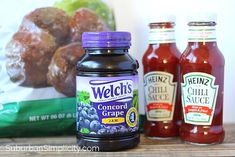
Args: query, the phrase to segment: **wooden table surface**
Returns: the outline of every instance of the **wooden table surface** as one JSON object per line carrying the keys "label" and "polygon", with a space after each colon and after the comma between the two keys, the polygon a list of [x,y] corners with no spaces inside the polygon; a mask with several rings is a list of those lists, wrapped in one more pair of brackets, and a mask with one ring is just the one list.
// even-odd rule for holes
{"label": "wooden table surface", "polygon": [[209,156],[235,156],[235,124],[226,124],[225,127],[226,135],[224,143],[222,144],[206,146],[197,146],[186,144],[178,139],[168,140],[152,140],[148,139],[141,135],[141,141],[139,146],[134,149],[124,151],[116,152],[99,152],[77,151],[70,152],[64,151],[46,151],[47,149],[39,151],[10,151],[10,146],[14,146],[15,150],[21,146],[25,146],[29,147],[38,146],[42,148],[44,146],[46,148],[50,146],[76,146],[76,137],[58,137],[36,138],[10,138],[0,139],[0,156],[8,157],[17,155],[19,157],[27,156],[40,157],[48,157],[54,155],[59,157],[76,156],[81,156],[85,157],[97,156],[126,157],[135,156],[135,157],[140,156],[144,157],[149,156],[177,157],[192,156],[204,156],[202,157]]}

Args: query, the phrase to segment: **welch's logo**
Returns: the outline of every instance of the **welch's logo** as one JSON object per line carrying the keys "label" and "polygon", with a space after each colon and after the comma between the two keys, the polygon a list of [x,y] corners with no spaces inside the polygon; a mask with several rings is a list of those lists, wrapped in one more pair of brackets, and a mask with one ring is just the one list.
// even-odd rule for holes
{"label": "welch's logo", "polygon": [[104,80],[106,81],[100,80],[90,80],[89,85],[90,83],[90,100],[93,102],[105,102],[117,100],[121,101],[125,99],[131,99],[133,96],[133,81],[131,80],[124,79],[120,80],[110,81]]}

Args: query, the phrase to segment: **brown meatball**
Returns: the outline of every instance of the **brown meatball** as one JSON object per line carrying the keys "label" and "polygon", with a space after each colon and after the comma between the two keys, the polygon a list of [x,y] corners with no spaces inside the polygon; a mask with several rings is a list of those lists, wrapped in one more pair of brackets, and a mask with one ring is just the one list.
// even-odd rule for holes
{"label": "brown meatball", "polygon": [[60,44],[66,44],[69,36],[70,29],[69,22],[70,18],[69,17],[63,10],[52,7],[46,7],[44,8],[39,8],[30,13],[24,17],[23,21],[20,27],[20,30],[25,30],[33,32],[35,31],[35,27],[32,25],[34,24],[40,28],[44,29],[50,33],[51,35],[55,37],[57,43]]}
{"label": "brown meatball", "polygon": [[80,8],[82,9],[77,10],[75,14],[71,19],[70,21],[71,33],[71,40],[72,42],[77,41],[81,41],[83,31],[84,32],[94,32],[105,31],[109,31],[109,29],[105,23],[102,18],[101,18],[94,12],[90,10],[85,8]]}
{"label": "brown meatball", "polygon": [[68,96],[75,96],[76,84],[76,64],[77,62],[81,57],[84,53],[84,51],[81,46],[81,43],[77,42],[76,43],[72,43],[66,46],[59,48],[55,53],[53,57],[49,66],[49,71],[47,75],[49,83],[54,86],[56,90]]}
{"label": "brown meatball", "polygon": [[40,33],[20,32],[15,33],[11,41],[7,44],[6,49],[6,66],[7,72],[13,82],[17,82],[20,85],[24,86],[41,87],[48,86],[47,81],[47,77],[46,75],[48,71],[48,66],[55,51],[57,47],[55,40],[55,38],[46,32],[42,30]]}

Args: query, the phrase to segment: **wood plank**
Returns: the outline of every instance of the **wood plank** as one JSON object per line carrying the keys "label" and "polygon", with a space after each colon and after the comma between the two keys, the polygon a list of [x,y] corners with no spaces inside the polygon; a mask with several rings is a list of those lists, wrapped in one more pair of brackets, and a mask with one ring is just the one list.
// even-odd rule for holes
{"label": "wood plank", "polygon": [[29,152],[21,152],[17,151],[15,152],[11,152],[7,150],[6,146],[12,145],[23,146],[61,146],[65,145],[70,146],[76,145],[76,137],[56,137],[34,138],[4,138],[0,140],[0,156],[8,157],[13,156],[17,154],[18,157],[24,156],[47,157],[54,155],[59,157],[72,156],[84,156],[82,157],[91,156],[103,156],[122,157],[139,156],[143,157],[150,156],[162,156],[166,157],[171,156],[178,156],[182,157],[191,156],[198,156],[202,157],[207,156],[221,156],[219,157],[226,156],[235,156],[235,124],[226,124],[225,127],[226,134],[224,143],[222,144],[206,146],[196,146],[183,143],[179,138],[168,140],[155,140],[149,139],[141,135],[141,143],[137,148],[124,151],[116,152],[94,152],[84,151],[80,152],[76,151],[72,152],[60,151],[59,152],[53,151],[49,152],[45,151]]}

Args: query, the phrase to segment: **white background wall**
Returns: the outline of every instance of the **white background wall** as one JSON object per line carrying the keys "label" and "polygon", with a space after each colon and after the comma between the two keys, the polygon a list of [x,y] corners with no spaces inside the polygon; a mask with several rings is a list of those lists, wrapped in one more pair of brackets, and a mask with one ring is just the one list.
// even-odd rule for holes
{"label": "white background wall", "polygon": [[[154,16],[159,14],[170,13],[176,15],[176,36],[177,46],[182,53],[186,47],[187,43],[187,15],[191,12],[212,12],[217,13],[218,17],[217,32],[217,37],[218,45],[220,49],[225,57],[226,64],[225,69],[225,76],[224,107],[224,122],[228,123],[231,122],[235,122],[235,85],[234,81],[235,77],[235,35],[235,0],[113,0],[113,3],[116,15],[117,25],[118,30],[127,30],[132,32],[133,39],[131,52],[139,61],[141,65],[142,56],[146,49],[148,44],[148,23],[149,19],[154,19]],[[140,100],[141,104],[143,103],[142,68],[142,64],[139,71],[141,81],[140,82]]]}
{"label": "white background wall", "polygon": [[[187,28],[186,17],[191,12],[214,12],[218,14],[217,36],[219,49],[223,52],[226,61],[225,74],[224,122],[235,122],[235,85],[234,81],[235,77],[235,35],[235,0],[105,0],[112,4],[115,11],[117,24],[117,29],[120,30],[130,31],[132,34],[132,43],[131,54],[139,61],[141,66],[139,70],[140,82],[140,103],[143,104],[142,75],[143,77],[141,58],[147,47],[148,33],[148,21],[156,15],[164,13],[170,13],[176,15],[177,20],[176,23],[176,35],[177,45],[181,52],[185,49],[187,42]],[[15,29],[20,22],[25,14],[37,7],[44,6],[48,6],[53,4],[55,0],[0,0],[0,51],[6,41],[2,35],[2,30],[6,25],[9,32]]]}

